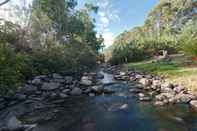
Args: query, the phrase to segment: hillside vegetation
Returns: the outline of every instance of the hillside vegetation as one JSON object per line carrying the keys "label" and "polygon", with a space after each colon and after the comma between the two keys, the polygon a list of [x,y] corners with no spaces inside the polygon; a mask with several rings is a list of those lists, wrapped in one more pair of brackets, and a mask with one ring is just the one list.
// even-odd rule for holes
{"label": "hillside vegetation", "polygon": [[73,0],[60,0],[56,1],[52,0],[33,0],[33,3],[31,7],[22,7],[15,8],[15,11],[21,13],[25,12],[25,19],[21,19],[21,23],[26,23],[22,25],[14,23],[10,21],[2,20],[0,22],[0,73],[1,71],[0,80],[0,87],[1,93],[5,93],[14,89],[18,87],[26,80],[31,78],[36,75],[46,75],[51,73],[70,74],[82,73],[84,71],[94,68],[99,57],[99,51],[103,45],[103,38],[96,36],[97,32],[95,30],[95,23],[94,19],[89,16],[90,12],[97,13],[98,7],[88,3],[83,9],[76,9],[77,1]]}
{"label": "hillside vegetation", "polygon": [[197,45],[196,41],[197,37],[197,0],[160,0],[158,4],[151,10],[143,26],[139,27],[135,27],[134,29],[124,32],[117,37],[112,47],[112,56],[110,60],[112,64],[117,64],[136,61],[142,60],[150,57],[156,54],[162,50],[166,50],[170,53],[176,53],[182,51],[196,57],[197,53],[196,47]]}

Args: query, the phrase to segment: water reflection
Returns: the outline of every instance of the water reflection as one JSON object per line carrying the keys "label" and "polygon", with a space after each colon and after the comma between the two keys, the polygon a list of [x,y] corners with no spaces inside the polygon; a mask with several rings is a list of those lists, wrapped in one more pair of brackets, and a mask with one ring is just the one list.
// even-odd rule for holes
{"label": "water reflection", "polygon": [[[119,83],[112,85],[108,87],[119,92],[111,96],[103,96],[88,98],[84,97],[80,98],[74,98],[69,100],[62,106],[64,107],[54,120],[49,122],[41,123],[39,125],[35,131],[197,131],[197,113],[193,111],[186,105],[176,105],[165,107],[159,107],[157,108],[153,107],[151,103],[147,102],[140,102],[133,97],[128,94],[128,89],[126,84]],[[113,82],[113,76],[109,74],[104,73],[105,78],[101,81],[104,83],[109,83]]]}

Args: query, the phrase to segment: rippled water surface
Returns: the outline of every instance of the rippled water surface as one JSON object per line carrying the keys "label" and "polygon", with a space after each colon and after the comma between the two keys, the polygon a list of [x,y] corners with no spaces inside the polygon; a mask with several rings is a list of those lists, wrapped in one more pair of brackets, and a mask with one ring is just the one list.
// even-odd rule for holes
{"label": "rippled water surface", "polygon": [[112,75],[104,73],[105,78],[101,82],[109,85],[106,87],[118,92],[111,96],[86,97],[74,98],[68,99],[62,106],[61,110],[54,119],[55,120],[44,122],[40,122],[35,130],[36,131],[197,131],[197,112],[194,111],[186,105],[180,105],[164,107],[153,107],[151,103],[147,102],[139,102],[134,95],[128,93],[128,87],[126,83],[108,84],[114,82]]}

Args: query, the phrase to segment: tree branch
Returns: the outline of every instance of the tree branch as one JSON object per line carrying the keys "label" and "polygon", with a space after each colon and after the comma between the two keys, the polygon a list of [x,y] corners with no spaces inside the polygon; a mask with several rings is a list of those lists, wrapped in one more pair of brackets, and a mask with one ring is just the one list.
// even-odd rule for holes
{"label": "tree branch", "polygon": [[1,1],[0,6],[1,6],[5,4],[11,0],[6,0],[2,2]]}

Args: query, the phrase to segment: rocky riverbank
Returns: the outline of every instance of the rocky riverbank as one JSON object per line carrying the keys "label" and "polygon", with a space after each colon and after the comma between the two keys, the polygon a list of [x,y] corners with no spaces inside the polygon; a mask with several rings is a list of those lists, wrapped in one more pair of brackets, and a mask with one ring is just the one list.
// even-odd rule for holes
{"label": "rocky riverbank", "polygon": [[133,86],[132,84],[130,87],[130,92],[135,93],[138,95],[140,101],[152,101],[155,106],[162,106],[170,104],[189,104],[195,109],[197,109],[197,94],[188,90],[184,87],[180,85],[168,82],[167,82],[163,79],[161,77],[148,74],[143,73],[145,72],[135,71],[121,71],[121,67],[111,67],[109,66],[105,71],[109,72],[114,74],[114,79],[118,80],[127,81],[130,83],[138,82],[137,83],[139,84]]}
{"label": "rocky riverbank", "polygon": [[[104,78],[104,74],[96,72],[92,72],[90,73],[85,73],[78,79],[74,77],[70,76],[63,76],[59,74],[53,74],[45,76],[38,76],[29,81],[23,86],[19,88],[16,92],[7,94],[6,96],[0,96],[0,131],[15,131],[19,130],[24,131],[33,131],[38,121],[46,121],[53,120],[61,109],[62,109],[63,103],[70,99],[75,100],[72,98],[86,98],[88,99],[95,96],[104,95],[110,95],[116,92],[106,87],[114,83],[103,84],[99,80]],[[173,83],[166,82],[161,78],[157,76],[149,75],[142,72],[136,71],[123,71],[121,67],[115,66],[105,66],[101,68],[106,72],[112,73],[115,80],[120,81],[127,82],[129,86],[129,93],[136,95],[140,101],[144,101],[152,103],[156,106],[164,106],[170,104],[189,104],[197,110],[197,95],[183,87],[184,86],[177,85]],[[26,118],[30,118],[32,120],[27,120]],[[35,118],[31,117],[35,115]]]}
{"label": "rocky riverbank", "polygon": [[[96,81],[105,77],[101,73],[97,73],[91,72],[93,73],[85,73],[80,79],[76,79],[71,76],[63,76],[59,74],[53,74],[45,76],[38,76],[28,81],[25,85],[21,87],[15,92],[0,96],[0,119],[4,121],[0,121],[0,131],[10,131],[21,130],[30,131],[36,124],[30,125],[23,125],[21,121],[20,122],[18,118],[27,114],[30,114],[39,110],[44,110],[48,111],[50,109],[54,109],[66,100],[72,97],[76,97],[85,96],[92,97],[94,96],[114,93],[109,90],[102,84]],[[55,111],[51,111],[47,117],[43,118],[45,120],[53,119],[52,118]]]}

